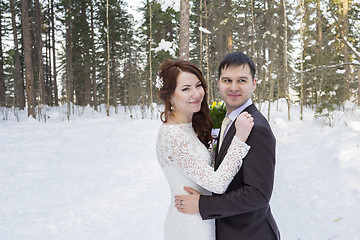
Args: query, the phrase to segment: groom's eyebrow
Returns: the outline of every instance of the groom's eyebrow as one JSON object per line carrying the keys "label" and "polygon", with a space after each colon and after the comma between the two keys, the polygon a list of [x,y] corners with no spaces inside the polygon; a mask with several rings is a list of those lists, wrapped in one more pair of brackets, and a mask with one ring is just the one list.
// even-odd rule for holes
{"label": "groom's eyebrow", "polygon": [[238,76],[237,76],[233,79],[248,79],[248,76],[244,75],[240,75]]}
{"label": "groom's eyebrow", "polygon": [[221,79],[232,79],[230,80],[237,79],[248,79],[248,77],[246,76],[240,76],[242,75],[234,77],[222,76]]}

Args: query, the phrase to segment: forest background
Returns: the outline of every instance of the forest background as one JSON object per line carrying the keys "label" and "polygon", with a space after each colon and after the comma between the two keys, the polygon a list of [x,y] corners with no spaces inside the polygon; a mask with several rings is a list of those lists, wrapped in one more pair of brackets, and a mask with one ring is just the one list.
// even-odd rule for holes
{"label": "forest background", "polygon": [[135,10],[123,0],[12,0],[8,1],[0,0],[0,106],[3,119],[7,119],[10,111],[18,116],[20,110],[27,110],[29,116],[46,121],[47,108],[53,106],[66,106],[65,114],[69,120],[76,106],[91,106],[95,112],[101,104],[106,104],[108,116],[110,107],[123,106],[130,111],[134,105],[145,109],[153,109],[159,102],[155,85],[157,70],[162,61],[168,58],[183,58],[194,62],[203,72],[209,84],[209,102],[221,100],[216,85],[218,63],[228,52],[241,51],[253,58],[257,67],[257,88],[253,99],[257,104],[268,103],[268,119],[270,119],[270,103],[280,99],[286,99],[289,119],[291,105],[300,104],[300,119],[304,105],[310,107],[320,116],[331,116],[331,112],[343,108],[346,100],[360,105],[360,0],[354,0],[261,0],[226,0],[222,1],[208,0],[143,0]]}

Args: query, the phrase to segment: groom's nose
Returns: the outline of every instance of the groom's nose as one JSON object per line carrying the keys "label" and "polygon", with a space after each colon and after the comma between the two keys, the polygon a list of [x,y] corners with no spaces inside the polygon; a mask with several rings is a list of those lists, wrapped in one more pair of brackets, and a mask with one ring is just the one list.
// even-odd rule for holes
{"label": "groom's nose", "polygon": [[238,85],[236,81],[233,81],[230,86],[230,90],[234,91],[238,90]]}

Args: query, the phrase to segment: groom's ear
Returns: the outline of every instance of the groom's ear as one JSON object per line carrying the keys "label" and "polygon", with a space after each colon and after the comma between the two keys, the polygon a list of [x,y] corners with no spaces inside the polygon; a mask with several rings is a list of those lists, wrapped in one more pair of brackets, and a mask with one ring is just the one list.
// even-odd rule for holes
{"label": "groom's ear", "polygon": [[253,81],[252,92],[254,92],[256,88],[257,79],[254,78]]}

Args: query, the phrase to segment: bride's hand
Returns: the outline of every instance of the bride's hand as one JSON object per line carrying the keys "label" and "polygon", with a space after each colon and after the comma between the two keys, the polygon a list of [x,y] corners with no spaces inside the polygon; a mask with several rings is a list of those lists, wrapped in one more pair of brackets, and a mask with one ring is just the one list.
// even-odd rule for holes
{"label": "bride's hand", "polygon": [[235,123],[236,131],[236,135],[241,141],[246,142],[247,139],[251,131],[254,124],[253,120],[254,120],[252,116],[247,112],[242,112],[237,118]]}

